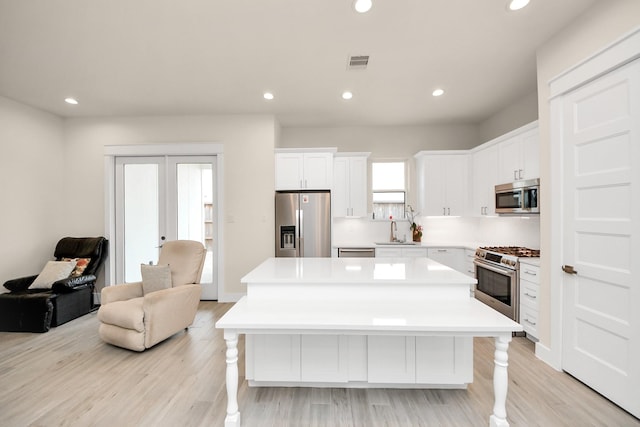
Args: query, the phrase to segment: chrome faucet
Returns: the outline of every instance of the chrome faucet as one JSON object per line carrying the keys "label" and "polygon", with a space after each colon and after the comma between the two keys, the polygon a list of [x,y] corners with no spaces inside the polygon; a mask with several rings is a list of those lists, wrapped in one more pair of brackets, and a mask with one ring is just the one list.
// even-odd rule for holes
{"label": "chrome faucet", "polygon": [[391,229],[390,234],[390,241],[392,242],[396,242],[397,240],[397,225],[395,221],[393,220],[391,220],[391,224],[390,225]]}

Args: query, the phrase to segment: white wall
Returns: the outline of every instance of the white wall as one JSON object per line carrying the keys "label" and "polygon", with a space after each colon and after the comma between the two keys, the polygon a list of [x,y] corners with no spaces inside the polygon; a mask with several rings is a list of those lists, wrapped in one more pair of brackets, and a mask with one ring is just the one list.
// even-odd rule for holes
{"label": "white wall", "polygon": [[505,134],[517,128],[537,120],[538,118],[538,97],[537,90],[519,99],[496,113],[478,125],[479,135],[482,142],[486,142]]}
{"label": "white wall", "polygon": [[[539,117],[541,156],[541,182],[547,186],[554,186],[550,172],[550,142],[549,90],[548,83],[553,78],[582,61],[640,25],[640,1],[636,0],[599,1],[570,25],[552,38],[538,50],[537,60]],[[551,265],[546,252],[561,237],[551,235],[550,219],[547,208],[551,206],[549,193],[542,192],[541,198],[541,292],[539,326],[540,342],[547,347],[550,345],[550,288],[555,285],[550,282],[550,272],[552,268],[559,268],[561,266]]]}
{"label": "white wall", "polygon": [[339,147],[339,151],[354,152],[372,152],[372,158],[409,158],[419,151],[424,150],[441,150],[468,149],[480,144],[476,124],[460,124],[454,125],[396,126],[344,127],[283,127],[281,137],[278,146],[282,148],[299,147]]}
{"label": "white wall", "polygon": [[245,291],[240,282],[241,277],[273,253],[274,208],[273,204],[274,182],[274,148],[277,129],[277,124],[272,116],[243,116],[225,115],[221,116],[183,116],[107,118],[80,118],[65,120],[66,162],[74,166],[65,178],[66,191],[80,194],[86,208],[67,219],[63,227],[71,233],[82,234],[104,234],[104,146],[109,145],[144,144],[155,143],[206,142],[224,144],[224,150],[224,267],[225,271],[224,288],[219,297],[224,300],[225,295],[232,297]]}
{"label": "white wall", "polygon": [[39,273],[47,260],[52,259],[55,246],[58,240],[66,235],[61,223],[62,216],[74,213],[65,207],[76,204],[77,196],[64,190],[67,185],[64,173],[65,166],[62,121],[57,117],[0,96],[0,198],[2,205],[0,212],[0,234],[2,242],[0,246],[0,286],[7,280]]}

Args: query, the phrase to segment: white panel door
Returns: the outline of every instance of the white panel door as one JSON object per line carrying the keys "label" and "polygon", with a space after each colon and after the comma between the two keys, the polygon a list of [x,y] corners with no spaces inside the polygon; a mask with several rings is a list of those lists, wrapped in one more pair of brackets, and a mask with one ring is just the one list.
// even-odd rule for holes
{"label": "white panel door", "polygon": [[565,202],[563,224],[563,258],[565,273],[563,277],[563,343],[562,368],[635,415],[640,417],[640,400],[637,395],[640,385],[640,238],[640,62],[636,61],[565,95],[562,106],[564,167],[563,193]]}

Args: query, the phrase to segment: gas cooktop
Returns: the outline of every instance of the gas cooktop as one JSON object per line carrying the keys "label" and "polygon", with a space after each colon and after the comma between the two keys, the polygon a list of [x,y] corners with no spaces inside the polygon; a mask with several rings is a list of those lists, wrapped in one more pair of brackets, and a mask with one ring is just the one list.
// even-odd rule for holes
{"label": "gas cooktop", "polygon": [[489,247],[481,247],[480,249],[496,253],[514,256],[519,257],[540,257],[540,250],[523,247],[515,246],[491,246]]}

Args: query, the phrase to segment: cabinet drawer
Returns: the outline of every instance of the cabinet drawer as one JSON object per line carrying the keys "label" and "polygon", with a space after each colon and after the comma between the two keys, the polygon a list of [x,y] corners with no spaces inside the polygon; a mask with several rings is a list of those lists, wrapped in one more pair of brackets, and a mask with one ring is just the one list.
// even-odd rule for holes
{"label": "cabinet drawer", "polygon": [[540,283],[540,269],[538,266],[528,265],[530,264],[520,263],[520,275],[521,279],[538,284]]}
{"label": "cabinet drawer", "polygon": [[525,332],[529,335],[535,338],[539,337],[537,331],[538,323],[538,311],[530,308],[526,306],[521,306],[520,319],[520,323],[523,327]]}
{"label": "cabinet drawer", "polygon": [[539,308],[539,285],[535,283],[524,280],[520,280],[520,303],[526,305],[533,309],[538,310]]}

